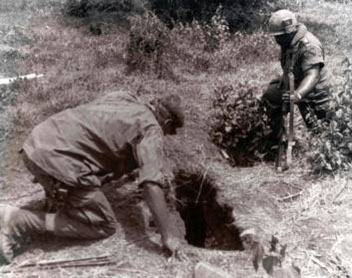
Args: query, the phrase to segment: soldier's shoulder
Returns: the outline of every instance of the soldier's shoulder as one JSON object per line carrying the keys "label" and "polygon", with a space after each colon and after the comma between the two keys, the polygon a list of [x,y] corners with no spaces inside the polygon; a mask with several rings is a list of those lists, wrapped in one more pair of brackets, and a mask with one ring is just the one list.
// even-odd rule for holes
{"label": "soldier's shoulder", "polygon": [[302,38],[300,41],[303,48],[307,48],[316,47],[320,48],[322,47],[320,42],[318,38],[310,32],[308,30],[307,32]]}
{"label": "soldier's shoulder", "polygon": [[130,92],[120,90],[122,91],[114,91],[106,93],[102,96],[94,101],[94,103],[108,103],[112,104],[121,103],[131,103],[140,104],[141,102],[138,97],[137,97]]}

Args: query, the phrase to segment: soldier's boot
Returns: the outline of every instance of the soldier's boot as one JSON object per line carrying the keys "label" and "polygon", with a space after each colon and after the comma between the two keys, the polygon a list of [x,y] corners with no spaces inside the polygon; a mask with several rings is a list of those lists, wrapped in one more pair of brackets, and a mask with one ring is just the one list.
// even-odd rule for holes
{"label": "soldier's boot", "polygon": [[39,233],[43,233],[46,231],[45,218],[45,214],[40,212],[33,212],[16,207],[8,205],[0,205],[0,257],[2,257],[2,261],[0,258],[0,264],[4,263],[9,264],[23,247],[23,244],[31,235]]}

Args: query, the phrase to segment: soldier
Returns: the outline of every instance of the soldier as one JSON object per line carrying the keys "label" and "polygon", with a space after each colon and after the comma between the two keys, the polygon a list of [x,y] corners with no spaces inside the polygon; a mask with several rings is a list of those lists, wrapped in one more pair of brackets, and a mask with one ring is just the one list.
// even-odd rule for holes
{"label": "soldier", "polygon": [[291,101],[287,86],[287,72],[293,72],[295,85],[294,96],[294,101],[298,107],[306,125],[309,130],[315,130],[318,128],[316,118],[323,121],[327,121],[329,117],[329,103],[330,95],[328,75],[325,63],[324,50],[318,39],[311,33],[307,29],[305,25],[298,23],[295,15],[291,12],[287,10],[280,10],[273,13],[269,21],[269,33],[274,36],[281,49],[281,55],[280,60],[283,71],[283,76],[271,81],[266,91],[263,96],[263,100],[268,110],[273,132],[273,138],[276,140],[280,130],[280,121],[283,101],[287,102]]}
{"label": "soldier", "polygon": [[154,100],[147,104],[143,104],[135,97],[128,93],[115,92],[93,102],[60,112],[36,126],[26,140],[21,151],[25,165],[45,190],[50,212],[27,210],[8,205],[0,205],[0,251],[8,264],[12,262],[19,244],[17,240],[34,234],[50,232],[57,236],[81,239],[97,239],[111,236],[115,231],[116,220],[112,209],[101,189],[103,184],[134,172],[138,171],[138,184],[143,190],[144,196],[161,234],[163,246],[173,254],[178,250],[179,240],[173,234],[163,190],[166,186],[165,176],[165,167],[163,163],[163,135],[176,134],[177,128],[183,127],[184,117],[179,96],[169,95]]}

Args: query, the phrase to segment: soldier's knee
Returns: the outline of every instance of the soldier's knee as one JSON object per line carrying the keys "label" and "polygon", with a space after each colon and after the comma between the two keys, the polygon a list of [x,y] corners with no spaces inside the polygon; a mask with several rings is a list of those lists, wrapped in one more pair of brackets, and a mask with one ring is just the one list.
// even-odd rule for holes
{"label": "soldier's knee", "polygon": [[106,226],[103,228],[104,236],[104,237],[108,237],[114,234],[115,234],[116,230],[116,223],[110,223],[110,224]]}
{"label": "soldier's knee", "polygon": [[274,84],[269,84],[268,88],[265,91],[262,97],[264,104],[273,109],[276,108],[282,104],[282,92],[280,88],[278,83],[272,83]]}
{"label": "soldier's knee", "polygon": [[101,225],[102,228],[103,226],[103,230],[106,238],[107,237],[112,235],[116,232],[117,222],[115,215],[111,212],[112,213],[108,213],[104,215],[105,220]]}

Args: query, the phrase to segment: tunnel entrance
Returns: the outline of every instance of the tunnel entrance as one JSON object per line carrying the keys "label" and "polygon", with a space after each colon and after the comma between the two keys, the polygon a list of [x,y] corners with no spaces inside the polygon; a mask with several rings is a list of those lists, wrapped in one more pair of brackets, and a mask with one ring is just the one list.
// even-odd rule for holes
{"label": "tunnel entrance", "polygon": [[197,247],[214,249],[229,250],[243,250],[243,246],[239,234],[239,230],[235,227],[232,214],[232,210],[229,206],[219,203],[217,188],[209,181],[205,175],[199,175],[182,172],[180,172],[175,176],[176,186],[176,207],[185,224],[186,232],[185,238],[189,244]]}

